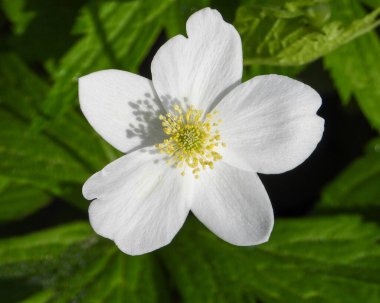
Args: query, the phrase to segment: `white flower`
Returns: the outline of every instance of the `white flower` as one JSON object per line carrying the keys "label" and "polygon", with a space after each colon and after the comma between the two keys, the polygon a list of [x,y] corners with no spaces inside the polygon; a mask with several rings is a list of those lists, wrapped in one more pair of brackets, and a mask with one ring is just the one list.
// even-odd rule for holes
{"label": "white flower", "polygon": [[124,71],[114,70],[99,71],[79,79],[79,93],[81,109],[90,123],[99,134],[113,146],[126,154],[92,176],[83,186],[83,195],[92,202],[89,209],[90,224],[99,235],[113,240],[122,251],[131,255],[147,253],[170,243],[183,224],[190,210],[201,222],[222,239],[230,243],[243,246],[260,244],[267,241],[273,226],[273,212],[268,195],[256,172],[270,174],[286,172],[302,163],[313,151],[320,140],[324,129],[324,120],[315,114],[321,104],[320,95],[309,86],[284,76],[274,75],[259,76],[241,84],[242,70],[242,49],[240,36],[233,26],[223,21],[218,11],[207,8],[194,13],[188,20],[186,26],[188,38],[179,35],[172,38],[159,49],[152,62],[152,80]]}

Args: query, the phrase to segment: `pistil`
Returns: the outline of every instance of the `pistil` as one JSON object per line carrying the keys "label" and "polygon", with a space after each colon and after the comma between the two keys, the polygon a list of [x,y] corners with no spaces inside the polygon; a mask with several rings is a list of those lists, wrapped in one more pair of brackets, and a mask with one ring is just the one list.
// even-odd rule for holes
{"label": "pistil", "polygon": [[162,153],[169,155],[168,163],[182,169],[181,173],[184,177],[186,167],[190,168],[192,173],[198,180],[200,171],[208,168],[213,169],[215,162],[222,159],[220,153],[216,151],[219,147],[226,147],[225,143],[221,141],[221,137],[219,132],[216,128],[222,120],[215,121],[216,111],[206,114],[203,118],[203,111],[195,109],[192,105],[185,113],[179,105],[173,105],[173,111],[163,116],[161,114],[159,118],[162,122],[163,131],[169,136],[161,143],[156,145],[156,148]]}

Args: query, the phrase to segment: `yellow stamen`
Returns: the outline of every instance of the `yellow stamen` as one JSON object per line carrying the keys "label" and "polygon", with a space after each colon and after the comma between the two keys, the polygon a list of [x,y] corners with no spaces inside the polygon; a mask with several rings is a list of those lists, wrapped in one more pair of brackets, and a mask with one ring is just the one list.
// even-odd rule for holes
{"label": "yellow stamen", "polygon": [[207,113],[202,120],[203,110],[196,110],[192,105],[186,112],[177,104],[173,106],[173,112],[165,115],[160,115],[159,118],[161,120],[164,133],[169,137],[156,146],[160,153],[166,153],[170,158],[167,163],[182,169],[181,175],[185,176],[185,171],[183,167],[188,166],[191,170],[195,178],[198,179],[200,170],[208,168],[213,169],[215,161],[221,160],[222,156],[214,150],[218,146],[226,147],[225,143],[221,141],[219,130],[212,130],[222,122],[220,119],[216,122],[213,121],[217,112]]}

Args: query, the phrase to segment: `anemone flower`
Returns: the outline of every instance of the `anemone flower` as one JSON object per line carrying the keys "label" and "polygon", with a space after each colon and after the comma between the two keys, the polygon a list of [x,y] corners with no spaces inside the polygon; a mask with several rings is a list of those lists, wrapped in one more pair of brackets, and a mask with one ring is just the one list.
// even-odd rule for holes
{"label": "anemone flower", "polygon": [[311,154],[322,137],[325,121],[315,114],[321,104],[321,99],[317,92],[307,85],[284,76],[276,75],[262,75],[242,83],[242,46],[240,36],[233,26],[225,22],[218,11],[206,8],[191,15],[186,24],[187,38],[181,35],[171,38],[158,50],[151,64],[152,80],[125,71],[115,70],[103,70],[79,78],[79,95],[81,109],[91,125],[106,141],[125,154],[88,179],[83,188],[84,197],[92,201],[89,208],[90,223],[98,234],[114,241],[123,252],[132,255],[147,253],[170,243],[185,221],[190,211],[208,228],[225,241],[240,246],[256,245],[268,241],[274,222],[273,210],[267,193],[257,174],[278,174],[292,169],[300,164]]}

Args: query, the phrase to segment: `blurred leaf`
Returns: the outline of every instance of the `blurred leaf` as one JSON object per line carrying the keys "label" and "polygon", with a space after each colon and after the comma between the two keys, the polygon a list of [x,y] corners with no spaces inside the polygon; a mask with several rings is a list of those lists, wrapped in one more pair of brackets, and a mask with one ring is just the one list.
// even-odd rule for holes
{"label": "blurred leaf", "polygon": [[83,117],[83,115],[73,110],[70,110],[50,123],[49,128],[45,130],[45,132],[72,154],[83,165],[91,172],[98,170],[113,160],[119,157],[123,154],[116,150],[106,142],[97,134]]}
{"label": "blurred leaf", "polygon": [[28,62],[39,65],[49,60],[56,60],[62,56],[67,50],[77,39],[71,31],[79,10],[86,0],[66,1],[34,0],[2,0],[3,7],[7,18],[10,21],[13,34],[6,34],[2,42],[11,50]]}
{"label": "blurred leaf", "polygon": [[362,222],[356,217],[339,217],[277,220],[269,243],[249,248],[232,246],[218,239],[203,228],[196,229],[187,224],[174,243],[160,252],[163,257],[184,302],[269,302],[314,302],[335,303],[380,302],[380,269],[379,228],[374,225]]}
{"label": "blurred leaf", "polygon": [[20,303],[48,303],[52,298],[54,294],[53,292],[49,290],[50,291],[45,291],[39,292],[24,300],[20,301]]}
{"label": "blurred leaf", "polygon": [[46,84],[27,68],[17,56],[9,54],[0,54],[0,71],[3,76],[0,81],[0,155],[3,159],[0,163],[0,176],[19,182],[26,182],[60,195],[66,194],[63,189],[64,183],[81,183],[94,171],[101,168],[109,161],[111,156],[116,158],[117,154],[112,154],[102,142],[103,141],[75,111],[70,111],[51,122],[48,129],[40,132],[31,127],[31,120],[41,115],[43,101],[48,90]]}
{"label": "blurred leaf", "polygon": [[169,38],[179,34],[186,35],[186,22],[189,16],[197,11],[210,5],[211,0],[178,0],[174,1],[172,5],[170,5],[165,18],[165,30]]}
{"label": "blurred leaf", "polygon": [[54,291],[51,302],[168,302],[168,285],[161,285],[166,281],[159,266],[165,266],[164,272],[170,275],[171,287],[176,287],[182,302],[261,302],[316,302],[337,303],[378,302],[380,295],[380,269],[379,228],[375,225],[364,223],[355,216],[339,217],[278,220],[270,242],[259,246],[246,248],[230,245],[219,239],[198,224],[194,224],[194,220],[189,220],[174,242],[158,252],[161,262],[155,262],[157,253],[136,257],[130,257],[120,252],[113,243],[96,237],[90,230],[88,224],[81,223],[71,224],[28,235],[0,241],[0,277],[9,279],[30,276],[35,285],[40,285],[47,291]]}
{"label": "blurred leaf", "polygon": [[2,110],[6,109],[10,112],[15,114],[18,118],[23,120],[30,119],[39,114],[41,105],[46,95],[48,86],[26,66],[18,56],[8,53],[0,53],[0,72],[1,76],[0,81],[0,106]]}
{"label": "blurred leaf", "polygon": [[[19,278],[17,279],[0,279],[0,295],[2,303],[10,303],[23,302],[25,298],[33,296],[37,292],[42,290],[31,283],[28,283],[28,280],[24,278]],[[34,303],[43,303],[38,301],[37,301]]]}
{"label": "blurred leaf", "polygon": [[32,213],[46,205],[50,202],[50,196],[45,192],[37,188],[35,188],[29,185],[15,184],[9,184],[6,188],[0,191],[0,222],[8,221],[16,219],[21,219],[26,216]]}
{"label": "blurred leaf", "polygon": [[26,0],[1,0],[2,8],[4,12],[7,17],[13,24],[13,30],[15,34],[22,34],[25,30],[28,25],[31,21],[36,15],[36,12],[27,11],[25,10]]}
{"label": "blurred leaf", "polygon": [[378,215],[380,211],[380,139],[376,139],[369,144],[368,151],[365,155],[352,163],[332,182],[323,190],[321,201],[317,206],[318,211],[327,212],[350,212],[361,213],[379,220]]}
{"label": "blurred leaf", "polygon": [[261,75],[276,74],[283,75],[291,77],[295,77],[306,67],[304,66],[292,66],[290,67],[286,66],[281,66],[259,65],[248,65],[244,67],[243,81],[249,80],[250,79],[256,76]]}
{"label": "blurred leaf", "polygon": [[59,192],[59,188],[58,184],[62,182],[83,182],[88,175],[88,172],[85,167],[56,142],[48,137],[28,130],[28,126],[20,121],[15,120],[14,116],[4,111],[0,110],[0,156],[2,160],[0,163],[0,176],[16,181],[31,183],[39,187],[44,188],[53,192]]}
{"label": "blurred leaf", "polygon": [[0,178],[0,194],[8,188],[10,181],[5,178]]}
{"label": "blurred leaf", "polygon": [[[36,211],[46,203],[49,199],[43,201],[42,197],[46,195],[41,188],[52,194],[58,195],[81,209],[87,209],[89,203],[82,197],[81,188],[86,178],[120,155],[102,139],[76,111],[71,110],[51,121],[48,128],[41,131],[31,127],[33,118],[41,116],[43,101],[48,90],[46,84],[32,72],[28,68],[17,56],[10,54],[0,54],[0,71],[3,76],[0,81],[0,155],[3,159],[0,163],[0,177],[11,180],[11,184],[28,183],[23,185],[26,191],[25,198],[29,195],[30,200],[25,201],[20,193],[14,196],[10,195],[10,199],[19,199],[17,203],[7,204],[7,210],[0,219],[16,219],[16,214],[24,216]],[[21,211],[22,206],[26,207]]]}
{"label": "blurred leaf", "polygon": [[25,302],[154,302],[167,302],[167,295],[161,284],[163,279],[151,254],[139,257],[130,257],[120,252],[114,244],[96,237],[87,224],[83,223],[75,223],[17,238],[0,241],[0,277],[8,277],[31,276],[34,284],[41,284],[48,292],[38,293]]}
{"label": "blurred leaf", "polygon": [[[65,273],[57,283],[55,289],[55,296],[52,301],[54,303],[79,301],[84,302],[134,302],[138,303],[153,302],[161,303],[168,302],[167,286],[163,282],[163,277],[152,256],[148,255],[137,257],[131,257],[120,252],[114,244],[104,242],[98,246],[90,249],[95,249],[72,263],[72,268]],[[70,254],[69,258],[76,257]]]}
{"label": "blurred leaf", "polygon": [[211,0],[211,4],[209,6],[219,11],[221,14],[224,20],[229,23],[233,23],[235,18],[236,12],[238,8],[243,0],[222,0],[224,1],[216,0]]}
{"label": "blurred leaf", "polygon": [[[162,26],[164,13],[173,0],[156,1],[152,0],[134,1],[123,3],[100,3],[86,6],[76,28],[76,33],[80,32],[84,35],[82,39],[72,47],[59,63],[58,66],[50,66],[50,70],[54,83],[53,87],[50,91],[44,104],[44,113],[50,117],[59,115],[72,106],[77,104],[77,78],[92,72],[103,69],[116,68],[136,72],[161,30]],[[43,123],[39,120],[38,124]]]}
{"label": "blurred leaf", "polygon": [[[380,47],[380,40],[376,33],[372,32],[355,40],[330,54],[324,58],[324,63],[330,72],[343,103],[347,104],[354,95],[361,109],[373,127],[380,131],[380,63],[379,59]],[[350,10],[345,11],[345,18],[349,18],[353,19],[357,16],[363,15],[364,11],[357,4]]]}
{"label": "blurred leaf", "polygon": [[349,4],[346,0],[342,1],[316,0],[311,1],[299,0],[285,1],[274,0],[270,1],[256,0],[253,5],[242,6],[238,9],[235,22],[236,26],[242,37],[245,64],[259,64],[289,66],[306,64],[328,53],[342,45],[371,30],[379,24],[380,7],[362,18],[358,18],[350,22],[344,22],[335,17],[336,6],[342,3]]}
{"label": "blurred leaf", "polygon": [[38,274],[54,267],[54,260],[62,255],[69,247],[74,246],[78,247],[78,251],[85,250],[87,246],[95,241],[94,235],[88,223],[73,223],[23,236],[5,239],[0,239],[0,278],[16,278],[31,274],[32,275]]}
{"label": "blurred leaf", "polygon": [[360,1],[367,5],[373,8],[375,8],[380,7],[380,0],[362,0]]}

